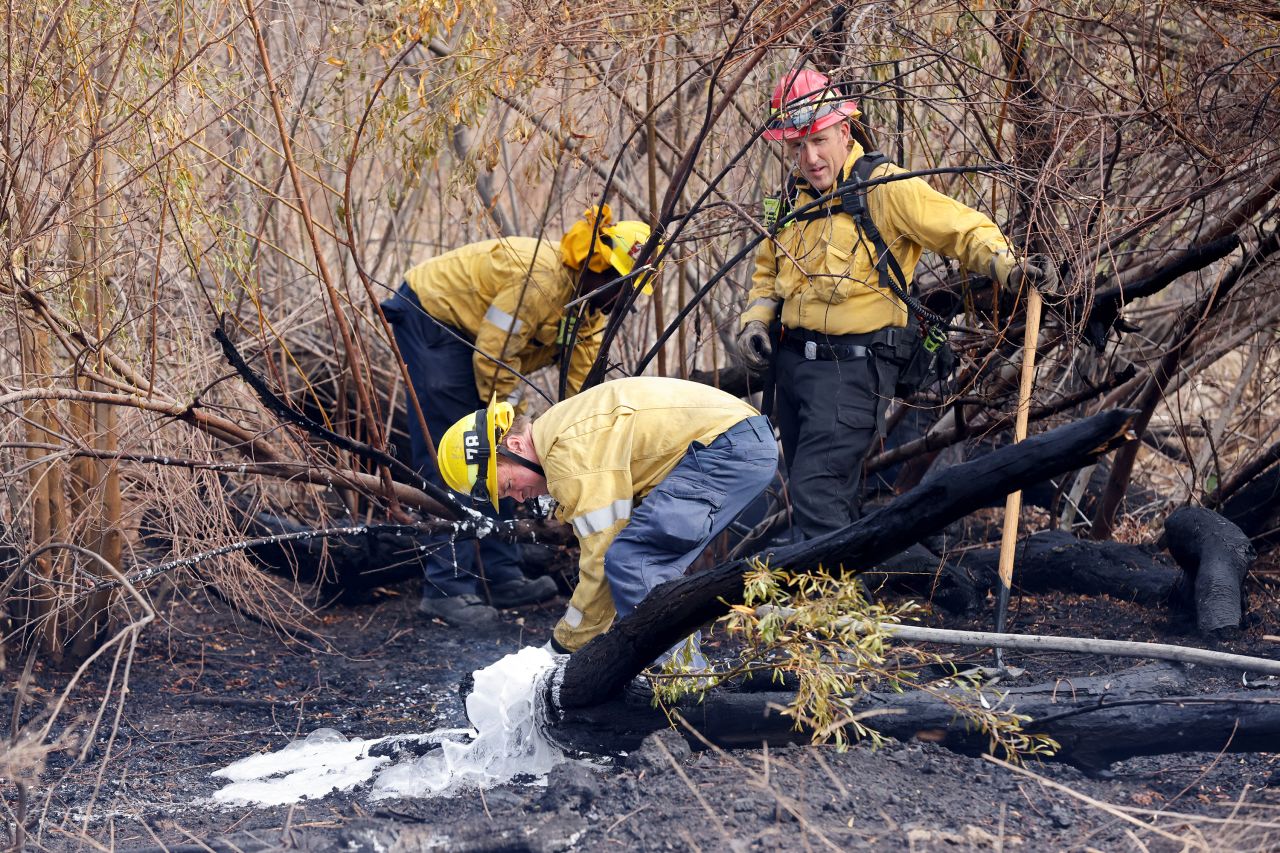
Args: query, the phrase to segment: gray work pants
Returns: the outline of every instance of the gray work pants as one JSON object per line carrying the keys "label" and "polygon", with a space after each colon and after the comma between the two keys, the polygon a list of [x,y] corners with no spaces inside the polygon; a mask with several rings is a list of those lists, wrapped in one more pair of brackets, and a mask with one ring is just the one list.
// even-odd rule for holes
{"label": "gray work pants", "polygon": [[680,577],[703,551],[771,482],[777,470],[777,444],[767,418],[760,414],[736,424],[708,445],[693,443],[679,464],[645,497],[605,553],[604,568],[619,619],[629,615],[652,589],[664,581]]}

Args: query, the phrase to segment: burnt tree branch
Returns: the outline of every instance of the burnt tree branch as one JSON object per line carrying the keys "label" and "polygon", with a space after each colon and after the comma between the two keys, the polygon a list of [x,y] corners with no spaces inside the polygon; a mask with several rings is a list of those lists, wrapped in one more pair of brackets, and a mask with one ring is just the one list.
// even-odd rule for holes
{"label": "burnt tree branch", "polygon": [[[1187,680],[1179,667],[1148,665],[1105,677],[1061,680],[1025,687],[987,689],[978,693],[934,688],[906,692],[870,692],[859,698],[854,711],[874,713],[865,722],[882,734],[907,742],[919,736],[962,754],[977,755],[991,752],[991,737],[958,712],[957,705],[974,705],[981,694],[989,706],[1008,708],[1028,717],[1021,731],[1053,737],[1061,748],[1044,759],[1069,763],[1089,772],[1102,771],[1112,763],[1135,756],[1197,751],[1232,752],[1270,751],[1280,736],[1280,693],[1267,690],[1204,696],[1182,695]],[[708,742],[723,747],[747,748],[810,741],[813,731],[795,726],[795,719],[781,712],[794,698],[788,692],[709,693],[702,701],[685,700],[673,709]],[[622,696],[595,707],[568,710],[551,734],[561,744],[595,752],[634,750],[646,734],[670,726],[666,710],[654,708],[646,691],[629,690]]]}
{"label": "burnt tree branch", "polygon": [[[1158,293],[1183,276],[1200,270],[1225,257],[1240,246],[1238,235],[1231,234],[1222,238],[1190,248],[1150,275],[1128,286],[1120,285],[1095,292],[1085,325],[1084,335],[1100,354],[1105,348],[1109,330],[1117,325],[1123,308],[1132,301]],[[1126,331],[1134,329],[1126,325],[1121,328]]]}
{"label": "burnt tree branch", "polygon": [[295,425],[314,437],[376,465],[384,466],[440,503],[440,514],[449,518],[465,518],[470,514],[452,494],[425,479],[419,473],[392,456],[365,443],[331,430],[296,410],[271,390],[265,379],[250,367],[226,334],[223,318],[213,332],[214,338],[218,341],[229,364],[255,392],[265,407],[284,421]]}
{"label": "burnt tree branch", "polygon": [[799,572],[812,572],[823,566],[844,566],[853,571],[872,566],[932,532],[960,518],[984,501],[1088,464],[1128,437],[1134,411],[1112,410],[1056,429],[943,472],[844,530],[745,559],[731,561],[704,572],[667,582],[654,589],[635,612],[570,656],[555,680],[551,707],[574,708],[599,704],[618,694],[627,683],[662,652],[704,624],[726,613],[731,605],[743,602],[743,577],[758,560]]}

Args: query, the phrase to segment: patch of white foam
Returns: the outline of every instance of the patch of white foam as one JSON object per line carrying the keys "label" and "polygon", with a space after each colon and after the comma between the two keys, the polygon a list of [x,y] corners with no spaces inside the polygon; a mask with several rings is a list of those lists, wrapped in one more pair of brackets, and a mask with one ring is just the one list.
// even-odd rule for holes
{"label": "patch of white foam", "polygon": [[466,703],[468,717],[476,729],[476,735],[470,743],[444,742],[440,750],[382,772],[374,784],[373,795],[378,798],[397,796],[418,797],[439,795],[470,787],[485,788],[506,782],[521,774],[542,777],[565,759],[563,752],[545,736],[537,718],[537,698],[543,675],[555,665],[555,656],[544,649],[528,647],[474,673],[475,686]]}
{"label": "patch of white foam", "polygon": [[347,739],[334,729],[322,728],[274,753],[253,755],[215,772],[213,776],[229,779],[232,783],[214,793],[213,802],[238,805],[276,805],[294,802],[304,798],[318,799],[335,790],[346,790],[372,777],[378,767],[387,762],[388,758],[367,755],[368,749],[381,740]]}
{"label": "patch of white foam", "polygon": [[389,758],[369,755],[369,749],[387,738],[349,740],[333,729],[320,729],[274,753],[250,756],[212,774],[232,782],[213,794],[214,803],[233,805],[281,805],[305,798],[318,799],[334,791],[344,791],[373,779],[373,797],[426,797],[450,793],[468,787],[488,787],[509,781],[520,774],[541,778],[566,757],[546,736],[537,719],[537,697],[544,674],[555,665],[555,656],[543,649],[528,647],[474,673],[475,686],[466,703],[468,716],[475,729],[442,729],[416,737],[423,742],[439,742],[442,748],[379,772]]}

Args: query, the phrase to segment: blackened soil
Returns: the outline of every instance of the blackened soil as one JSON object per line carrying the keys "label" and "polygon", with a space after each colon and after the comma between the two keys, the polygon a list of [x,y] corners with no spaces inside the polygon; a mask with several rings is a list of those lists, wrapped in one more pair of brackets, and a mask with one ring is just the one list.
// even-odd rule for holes
{"label": "blackened soil", "polygon": [[[20,815],[27,828],[26,849],[325,850],[769,850],[778,849],[1025,850],[1268,850],[1280,846],[1280,762],[1275,754],[1177,754],[1126,761],[1113,767],[1111,778],[1090,778],[1064,763],[1032,764],[1027,774],[920,742],[858,745],[842,753],[827,747],[692,752],[674,731],[653,739],[637,752],[596,770],[572,763],[554,771],[546,787],[514,784],[444,799],[373,801],[361,790],[274,808],[216,807],[206,801],[221,784],[210,772],[257,752],[272,751],[322,726],[363,739],[467,724],[456,688],[462,676],[523,645],[544,643],[564,603],[505,613],[504,626],[491,636],[469,636],[417,616],[413,584],[380,593],[372,603],[325,610],[309,626],[324,642],[289,642],[211,599],[171,604],[142,636],[129,670],[127,702],[117,706],[124,670],[108,654],[71,693],[54,730],[82,734],[100,713],[97,732],[83,759],[78,748],[50,753],[44,773],[21,790],[9,780],[0,789],[8,831]],[[1012,630],[1195,644],[1185,625],[1167,615],[1114,600],[1047,596],[1017,600]],[[1275,657],[1280,650],[1274,583],[1253,584],[1251,626],[1230,650]],[[1119,671],[1136,662],[1043,654],[1010,661],[1028,671],[1022,683]],[[60,694],[67,676],[37,667],[19,718],[38,723]],[[1195,674],[1196,692],[1239,688],[1238,679],[1227,672]],[[0,708],[7,732],[20,665],[9,661]],[[983,613],[947,626],[990,629],[990,602]]]}

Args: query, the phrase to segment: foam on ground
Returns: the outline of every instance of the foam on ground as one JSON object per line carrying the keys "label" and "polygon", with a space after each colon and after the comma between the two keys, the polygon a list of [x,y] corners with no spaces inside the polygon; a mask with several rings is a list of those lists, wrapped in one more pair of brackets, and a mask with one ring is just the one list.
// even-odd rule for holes
{"label": "foam on ground", "polygon": [[477,732],[469,743],[443,742],[441,750],[389,769],[377,778],[373,791],[375,797],[407,796],[416,797],[437,795],[468,787],[484,788],[503,783],[521,775],[542,777],[565,759],[562,751],[545,736],[537,719],[537,696],[544,676],[555,664],[555,657],[545,649],[528,647],[474,673],[475,687],[467,699],[467,715]]}
{"label": "foam on ground", "polygon": [[294,802],[304,798],[317,799],[335,790],[346,790],[372,777],[378,767],[387,762],[387,758],[367,755],[367,750],[379,740],[347,739],[334,729],[322,728],[274,753],[254,755],[214,772],[213,776],[229,779],[232,783],[214,793],[213,800],[218,803],[241,805],[276,805]]}
{"label": "foam on ground", "polygon": [[474,673],[475,686],[465,705],[474,729],[442,729],[417,737],[422,741],[442,744],[439,750],[380,771],[389,758],[369,755],[369,749],[386,738],[349,740],[333,729],[320,729],[274,753],[250,756],[212,774],[232,782],[213,794],[213,802],[231,805],[279,805],[347,790],[372,779],[373,797],[427,797],[451,793],[464,788],[483,788],[501,784],[521,775],[539,779],[565,759],[562,751],[548,740],[536,718],[538,706],[536,698],[546,674],[554,667],[555,657],[545,649],[529,647]]}

